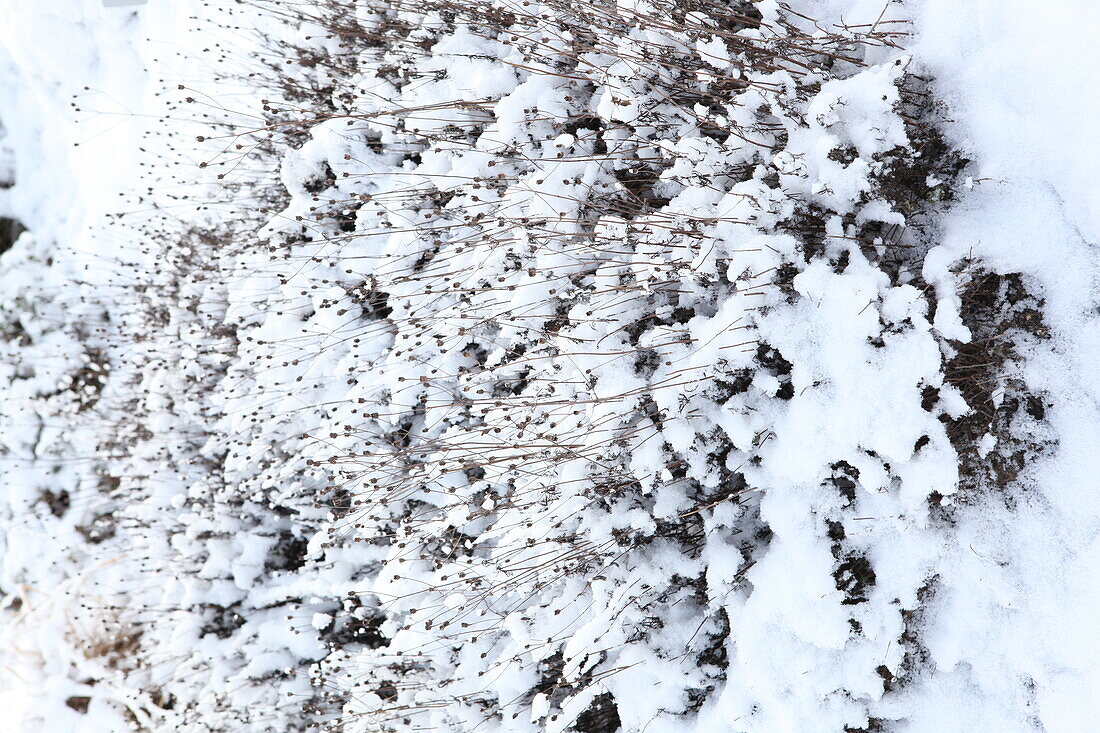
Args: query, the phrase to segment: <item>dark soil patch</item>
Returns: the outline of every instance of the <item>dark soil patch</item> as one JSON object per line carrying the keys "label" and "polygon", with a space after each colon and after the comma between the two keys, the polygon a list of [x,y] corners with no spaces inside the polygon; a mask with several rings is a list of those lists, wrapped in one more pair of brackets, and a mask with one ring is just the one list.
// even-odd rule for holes
{"label": "dark soil patch", "polygon": [[7,217],[0,217],[0,254],[4,253],[12,247],[22,233],[28,230],[20,221]]}

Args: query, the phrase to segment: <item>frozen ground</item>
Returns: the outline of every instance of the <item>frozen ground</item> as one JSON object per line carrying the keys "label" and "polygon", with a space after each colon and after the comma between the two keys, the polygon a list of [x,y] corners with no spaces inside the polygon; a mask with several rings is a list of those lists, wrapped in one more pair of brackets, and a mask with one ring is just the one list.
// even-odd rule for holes
{"label": "frozen ground", "polygon": [[[1100,682],[1100,488],[1091,465],[1100,434],[1096,372],[1100,206],[1091,93],[1100,9],[1085,1],[812,0],[706,5],[669,24],[662,3],[464,5],[331,2],[312,24],[294,15],[312,4],[166,2],[107,8],[98,0],[0,1],[0,212],[29,230],[0,259],[0,599],[0,729],[13,731],[294,730],[318,723],[352,730],[561,731],[1090,731]],[[487,17],[516,34],[484,32]]]}

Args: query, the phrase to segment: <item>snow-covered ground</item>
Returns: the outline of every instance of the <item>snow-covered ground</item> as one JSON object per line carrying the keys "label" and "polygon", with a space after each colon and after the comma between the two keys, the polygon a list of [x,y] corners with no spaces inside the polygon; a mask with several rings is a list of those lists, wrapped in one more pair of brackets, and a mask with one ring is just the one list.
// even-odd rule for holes
{"label": "snow-covered ground", "polygon": [[1100,498],[1090,462],[1100,439],[1100,391],[1091,375],[1100,349],[1100,193],[1090,179],[1100,153],[1089,112],[1100,8],[1081,0],[977,0],[544,3],[156,1],[118,8],[100,0],[0,1],[0,216],[28,229],[0,258],[0,731],[296,730],[320,723],[350,731],[1090,731],[1100,676]]}
{"label": "snow-covered ground", "polygon": [[1100,51],[1088,35],[1100,20],[1100,8],[1093,3],[1064,0],[1045,5],[1039,13],[1025,2],[925,2],[914,6],[919,32],[911,48],[937,77],[937,93],[951,105],[953,123],[944,129],[976,162],[975,178],[985,179],[947,215],[942,246],[953,254],[973,253],[1001,272],[1025,272],[1038,282],[1052,339],[1019,364],[1019,375],[1049,402],[1045,418],[1058,448],[1030,465],[1019,483],[1019,504],[1009,507],[992,500],[959,515],[949,554],[941,568],[944,596],[930,622],[927,638],[938,671],[921,694],[929,719],[923,730],[1026,729],[1029,725],[1049,731],[1083,731],[1095,728],[1094,699],[1100,685],[1097,576],[1100,572],[1100,482],[1092,465],[1099,440],[1097,361],[1100,356],[1098,295],[1100,291],[1100,190],[1090,181],[1100,155],[1089,121],[1092,105],[1081,93],[1100,58]]}

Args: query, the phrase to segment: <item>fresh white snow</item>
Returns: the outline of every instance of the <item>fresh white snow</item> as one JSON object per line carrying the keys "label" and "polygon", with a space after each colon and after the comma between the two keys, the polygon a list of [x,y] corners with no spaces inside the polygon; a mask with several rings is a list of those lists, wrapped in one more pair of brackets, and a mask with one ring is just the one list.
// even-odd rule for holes
{"label": "fresh white snow", "polygon": [[[383,44],[364,31],[349,50],[323,26],[294,19],[295,3],[152,2],[127,8],[95,0],[0,1],[0,211],[29,229],[0,259],[0,685],[1,731],[290,730],[341,720],[346,730],[608,731],[609,708],[623,731],[1090,731],[1100,675],[1100,499],[1090,462],[1100,439],[1097,387],[1100,193],[1091,180],[1100,156],[1090,102],[1100,8],[1084,1],[760,0],[757,22],[731,21],[706,3],[671,24],[638,20],[675,4],[485,3],[450,17],[435,5],[335,2],[339,21],[400,39]],[[320,89],[328,107],[299,113],[294,93],[225,76],[256,71],[280,39],[340,60],[341,75],[298,62],[283,74]],[[487,32],[477,13],[512,12],[512,32]],[[750,55],[779,47],[796,59],[770,66]],[[924,198],[914,203],[895,183],[910,170]],[[981,410],[995,411],[986,433],[967,433]],[[284,199],[254,198],[278,180]]]}

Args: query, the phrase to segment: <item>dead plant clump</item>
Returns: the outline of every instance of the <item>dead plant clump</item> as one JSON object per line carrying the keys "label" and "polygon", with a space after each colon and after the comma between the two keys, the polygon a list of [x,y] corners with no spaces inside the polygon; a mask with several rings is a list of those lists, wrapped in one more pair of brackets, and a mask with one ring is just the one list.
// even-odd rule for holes
{"label": "dead plant clump", "polygon": [[967,280],[961,292],[961,318],[973,337],[968,343],[951,343],[952,356],[945,363],[945,381],[960,391],[971,411],[955,420],[946,418],[948,433],[959,455],[962,496],[965,502],[991,491],[998,493],[1012,506],[1020,475],[1037,457],[1052,447],[1050,434],[1043,424],[1047,407],[1043,395],[1030,390],[1025,382],[1013,373],[1024,349],[1032,348],[1048,339],[1050,334],[1043,315],[1044,300],[1035,293],[1027,278],[1019,273],[1000,274],[983,268],[978,263],[964,262],[959,264]]}

